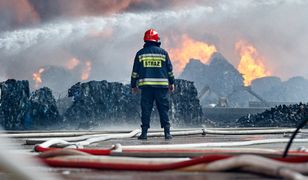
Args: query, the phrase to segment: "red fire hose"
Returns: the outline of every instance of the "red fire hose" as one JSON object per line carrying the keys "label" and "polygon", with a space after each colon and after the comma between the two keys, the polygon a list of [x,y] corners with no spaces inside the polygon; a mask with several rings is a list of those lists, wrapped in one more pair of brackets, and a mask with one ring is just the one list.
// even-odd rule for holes
{"label": "red fire hose", "polygon": [[85,168],[103,169],[116,170],[130,170],[137,171],[135,170],[142,171],[156,171],[171,170],[186,167],[203,163],[207,163],[211,162],[228,158],[232,157],[231,156],[221,155],[214,155],[210,156],[206,156],[200,157],[185,161],[172,163],[152,164],[143,164],[121,163],[107,163],[103,162],[83,161],[75,161],[77,160],[72,161],[57,159],[42,159],[43,161],[44,162],[50,166],[59,167],[64,167]]}
{"label": "red fire hose", "polygon": [[[106,149],[84,149],[67,148],[74,150],[87,153],[93,155],[113,155],[117,156],[126,155],[130,155],[134,156],[138,154],[142,155],[140,156],[146,155],[150,156],[151,155],[155,156],[156,155],[166,155],[173,156],[173,157],[177,154],[182,154],[182,156],[191,157],[193,157],[208,154],[208,155],[213,154],[221,154],[233,156],[232,155],[242,154],[242,150],[228,150],[206,149],[166,149],[162,150],[154,149],[156,150],[146,149],[143,150],[139,149],[131,149],[125,150],[125,149],[119,152],[113,151],[115,150],[114,148]],[[38,145],[33,148],[37,152],[43,152],[55,150],[60,150],[64,148],[55,148],[43,147],[39,145]],[[308,152],[290,151],[289,154],[291,156],[308,157]],[[280,156],[282,152],[276,151],[278,152],[271,152],[267,153],[257,152],[254,153],[249,151],[245,153],[249,153],[258,154],[265,156],[268,155],[272,155],[273,158],[276,155]]]}
{"label": "red fire hose", "polygon": [[[71,148],[71,149],[76,150],[78,151],[87,153],[93,155],[110,155],[112,150],[110,149],[75,149]],[[43,152],[55,150],[59,150],[63,148],[47,148],[37,145],[39,146],[35,146],[34,149],[37,152]]]}
{"label": "red fire hose", "polygon": [[[108,162],[104,162],[89,160],[90,161],[82,160],[69,160],[58,158],[51,158],[43,159],[41,160],[50,166],[57,167],[85,168],[103,169],[114,170],[122,170],[145,171],[158,171],[178,169],[187,167],[200,164],[209,163],[220,160],[227,159],[233,157],[229,155],[211,155],[209,156],[203,156],[195,158],[190,160],[172,163],[150,164],[127,163],[120,163],[116,162],[112,163]],[[277,158],[273,158],[271,159],[282,162],[293,163],[299,163],[308,162],[308,156],[298,156],[300,157]]]}

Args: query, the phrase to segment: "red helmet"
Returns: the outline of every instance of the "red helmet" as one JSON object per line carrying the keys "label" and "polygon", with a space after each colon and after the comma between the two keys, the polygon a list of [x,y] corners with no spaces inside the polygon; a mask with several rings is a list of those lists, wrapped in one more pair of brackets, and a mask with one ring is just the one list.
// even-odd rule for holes
{"label": "red helmet", "polygon": [[160,38],[157,31],[154,29],[150,29],[146,31],[144,37],[144,41],[153,41],[157,42],[161,39]]}

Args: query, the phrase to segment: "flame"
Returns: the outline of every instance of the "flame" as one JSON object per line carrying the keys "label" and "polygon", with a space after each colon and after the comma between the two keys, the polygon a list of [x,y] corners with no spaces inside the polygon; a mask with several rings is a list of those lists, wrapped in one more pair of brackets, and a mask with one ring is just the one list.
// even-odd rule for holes
{"label": "flame", "polygon": [[92,64],[91,61],[86,61],[85,64],[85,66],[83,70],[82,71],[81,80],[88,80],[89,78],[90,73],[92,68]]}
{"label": "flame", "polygon": [[262,63],[265,62],[264,58],[259,55],[255,47],[254,47],[247,42],[242,40],[237,42],[235,46],[237,51],[240,53],[241,58],[238,67],[239,72],[243,74],[245,87],[246,86],[250,85],[252,80],[263,77],[272,75],[270,71],[266,70],[265,65]]}
{"label": "flame", "polygon": [[33,79],[35,82],[35,87],[38,88],[42,83],[43,82],[41,78],[41,74],[46,70],[44,68],[40,68],[37,72],[33,73]]}
{"label": "flame", "polygon": [[174,65],[174,69],[175,74],[179,74],[184,68],[185,66],[189,61],[189,59],[193,58],[201,60],[201,62],[206,63],[207,63],[213,53],[217,51],[215,46],[214,45],[210,45],[206,43],[199,41],[195,40],[184,34],[181,39],[179,47],[170,49],[169,50],[170,59],[171,59]]}
{"label": "flame", "polygon": [[72,70],[81,63],[80,62],[77,58],[72,58],[65,64],[67,65],[65,65],[67,69]]}

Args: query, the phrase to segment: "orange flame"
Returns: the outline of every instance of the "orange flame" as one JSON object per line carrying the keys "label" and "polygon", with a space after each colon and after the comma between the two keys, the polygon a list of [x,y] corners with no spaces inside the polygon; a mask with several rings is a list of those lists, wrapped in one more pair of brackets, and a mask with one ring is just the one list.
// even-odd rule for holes
{"label": "orange flame", "polygon": [[92,64],[91,61],[86,61],[85,64],[85,66],[83,70],[82,71],[81,80],[88,80],[89,78],[90,73],[92,68]]}
{"label": "orange flame", "polygon": [[73,69],[80,64],[80,61],[76,58],[72,58],[65,64],[67,65],[65,65],[67,69],[72,70]]}
{"label": "orange flame", "polygon": [[44,68],[40,68],[37,72],[33,73],[33,79],[35,82],[35,87],[38,88],[42,83],[43,82],[41,78],[41,74],[46,70]]}
{"label": "orange flame", "polygon": [[255,48],[247,42],[242,40],[237,42],[235,46],[237,51],[240,53],[241,58],[238,67],[239,72],[243,74],[245,87],[246,86],[250,85],[252,80],[263,77],[272,75],[270,71],[266,70],[265,65],[262,63],[265,62],[264,58],[260,56]]}
{"label": "orange flame", "polygon": [[169,49],[169,52],[170,58],[174,64],[175,74],[179,74],[184,68],[185,66],[189,61],[189,59],[193,58],[201,60],[201,62],[206,63],[207,63],[213,53],[217,51],[215,46],[214,45],[210,45],[206,43],[192,39],[187,35],[184,34],[181,39],[181,43],[179,47],[175,48]]}

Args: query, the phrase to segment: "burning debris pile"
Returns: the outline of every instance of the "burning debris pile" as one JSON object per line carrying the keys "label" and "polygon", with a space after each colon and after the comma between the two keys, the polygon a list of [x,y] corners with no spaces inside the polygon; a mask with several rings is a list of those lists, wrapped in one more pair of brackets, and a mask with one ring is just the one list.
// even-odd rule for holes
{"label": "burning debris pile", "polygon": [[[235,68],[219,53],[214,53],[211,58],[209,64],[204,64],[198,60],[191,59],[180,76],[180,78],[192,81],[195,83],[199,93],[199,97],[202,105],[208,107],[215,103],[218,107],[220,99],[226,99],[229,107],[248,107],[250,101],[259,102],[265,100],[274,104],[281,104],[286,103],[288,104],[302,102],[308,102],[308,97],[307,93],[308,87],[308,80],[302,77],[295,77],[291,78],[287,81],[283,82],[280,78],[271,76],[254,79],[249,86],[244,86],[243,75]],[[246,85],[249,82],[245,82]]]}
{"label": "burning debris pile", "polygon": [[180,76],[180,78],[186,79],[195,82],[197,89],[201,89],[206,86],[210,86],[211,90],[212,90],[220,96],[227,96],[237,88],[243,86],[243,78],[241,74],[219,53],[214,53],[211,57],[208,65],[204,64],[200,61],[191,59]]}
{"label": "burning debris pile", "polygon": [[288,106],[284,105],[280,105],[265,111],[262,113],[251,115],[250,114],[241,118],[236,121],[236,126],[241,127],[295,127],[302,121],[304,117],[307,117],[308,113],[308,104],[299,103],[299,104],[288,105]]}
{"label": "burning debris pile", "polygon": [[211,57],[208,65],[204,64],[200,61],[191,59],[189,63],[186,66],[183,72],[180,76],[180,78],[186,79],[194,82],[199,92],[201,92],[202,97],[202,91],[207,88],[209,92],[205,98],[200,97],[202,105],[207,106],[213,103],[217,103],[220,97],[227,97],[229,100],[231,105],[234,104],[242,104],[241,100],[242,98],[231,98],[239,93],[247,98],[247,95],[241,91],[243,85],[243,78],[241,74],[219,53],[214,53]]}
{"label": "burning debris pile", "polygon": [[[124,85],[120,83],[112,83],[105,81],[92,81],[85,83],[78,83],[71,87],[68,92],[68,96],[73,98],[73,103],[64,114],[64,120],[69,122],[70,125],[79,126],[79,128],[88,127],[97,124],[104,126],[104,124],[112,125],[113,123],[118,124],[131,124],[135,125],[140,123],[140,96],[131,94],[129,85]],[[202,110],[197,97],[197,91],[192,82],[181,80],[176,80],[177,91],[171,96],[170,107],[170,120],[176,125],[197,125],[201,123],[202,117]],[[155,109],[153,120],[154,119],[158,119],[158,115]]]}
{"label": "burning debris pile", "polygon": [[71,71],[63,67],[57,66],[45,66],[41,68],[37,71],[38,72],[33,73],[33,80],[35,81],[35,85],[33,87],[37,88],[42,87],[48,87],[53,90],[54,93],[61,93],[67,91],[67,90],[71,84],[78,82],[78,75],[78,71]]}

